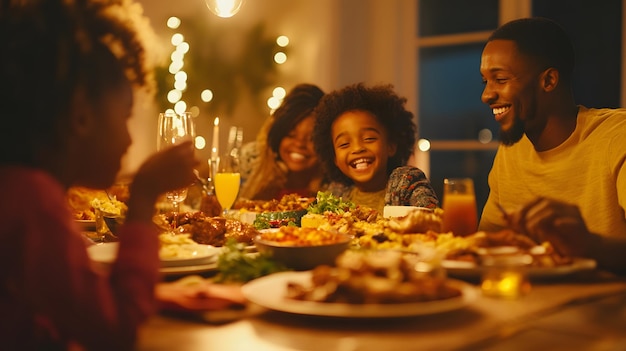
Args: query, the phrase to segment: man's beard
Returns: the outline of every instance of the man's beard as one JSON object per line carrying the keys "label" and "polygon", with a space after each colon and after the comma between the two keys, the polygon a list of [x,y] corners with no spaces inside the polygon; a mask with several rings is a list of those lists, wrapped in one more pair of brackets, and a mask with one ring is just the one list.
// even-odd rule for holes
{"label": "man's beard", "polygon": [[518,142],[523,137],[524,133],[524,123],[519,119],[515,119],[512,127],[508,130],[504,130],[500,129],[500,143],[506,146],[511,146]]}

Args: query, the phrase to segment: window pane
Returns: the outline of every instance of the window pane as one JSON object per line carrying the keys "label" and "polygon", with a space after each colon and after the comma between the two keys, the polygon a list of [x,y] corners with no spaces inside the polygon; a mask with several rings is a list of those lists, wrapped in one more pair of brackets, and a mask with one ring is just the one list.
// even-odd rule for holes
{"label": "window pane", "polygon": [[495,136],[499,128],[488,106],[481,102],[481,96],[483,88],[482,81],[479,71],[480,59],[483,43],[461,46],[424,48],[419,51],[419,90],[418,94],[419,108],[420,137],[430,139],[460,140],[464,139],[477,140],[479,131],[488,127]]}
{"label": "window pane", "polygon": [[[419,137],[431,140],[478,140],[479,132],[484,129],[490,130],[494,140],[497,139],[499,128],[489,107],[481,101],[483,86],[479,71],[480,59],[484,44],[476,44],[441,47],[424,48],[419,50]],[[474,180],[478,211],[480,215],[489,192],[487,180],[496,150],[477,151],[473,150],[448,151],[430,150],[430,180],[441,201],[442,199],[443,179],[453,177],[469,177]]]}
{"label": "window pane", "polygon": [[419,0],[418,23],[418,36],[426,36],[452,34],[467,32],[491,30],[495,29],[498,24],[498,0]]}

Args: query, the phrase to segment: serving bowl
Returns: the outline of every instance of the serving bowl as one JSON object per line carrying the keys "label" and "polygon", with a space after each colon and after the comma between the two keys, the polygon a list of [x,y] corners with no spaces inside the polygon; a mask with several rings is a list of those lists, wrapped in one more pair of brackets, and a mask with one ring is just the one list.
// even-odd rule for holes
{"label": "serving bowl", "polygon": [[[315,228],[283,227],[277,229],[264,231],[255,238],[254,242],[259,253],[271,256],[273,259],[291,269],[300,271],[309,270],[321,265],[325,265],[334,266],[338,256],[350,247],[351,239],[349,235],[338,233],[319,230]],[[284,232],[301,236],[300,240],[290,240],[294,238],[287,235],[289,239],[285,240]],[[317,235],[322,236],[323,240],[307,240],[315,237]]]}
{"label": "serving bowl", "polygon": [[120,225],[124,222],[124,217],[116,216],[111,216],[103,215],[103,219],[106,226],[113,235],[117,236],[118,229]]}

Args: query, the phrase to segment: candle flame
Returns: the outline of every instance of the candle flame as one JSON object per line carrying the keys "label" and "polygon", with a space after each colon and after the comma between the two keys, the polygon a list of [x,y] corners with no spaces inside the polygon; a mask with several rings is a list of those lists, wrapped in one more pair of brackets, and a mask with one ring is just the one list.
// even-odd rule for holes
{"label": "candle flame", "polygon": [[219,117],[216,117],[214,120],[214,126],[218,126],[219,124]]}

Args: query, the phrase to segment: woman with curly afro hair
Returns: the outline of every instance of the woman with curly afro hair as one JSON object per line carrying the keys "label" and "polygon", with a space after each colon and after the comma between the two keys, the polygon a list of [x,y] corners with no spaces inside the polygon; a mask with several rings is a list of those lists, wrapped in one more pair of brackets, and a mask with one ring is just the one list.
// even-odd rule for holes
{"label": "woman with curly afro hair", "polygon": [[438,200],[430,182],[422,171],[415,167],[406,165],[412,153],[416,139],[416,129],[412,113],[405,109],[406,99],[398,96],[390,85],[367,86],[360,82],[327,94],[320,102],[315,111],[317,118],[313,138],[314,146],[331,182],[326,191],[360,205],[376,209],[381,213],[385,205],[406,205],[433,208],[438,207]]}

